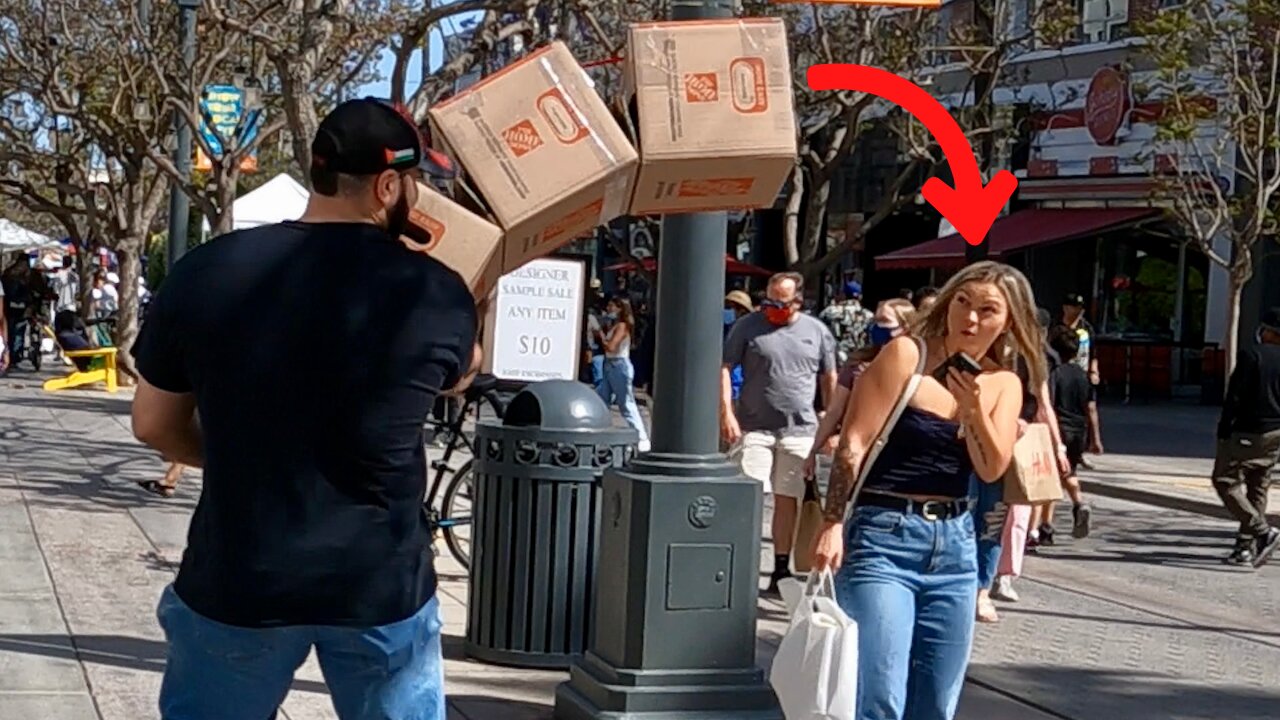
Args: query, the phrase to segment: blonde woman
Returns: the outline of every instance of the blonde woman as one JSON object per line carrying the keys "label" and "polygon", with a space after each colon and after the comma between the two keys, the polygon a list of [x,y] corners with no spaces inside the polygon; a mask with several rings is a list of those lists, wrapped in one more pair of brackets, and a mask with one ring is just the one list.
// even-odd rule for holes
{"label": "blonde woman", "polygon": [[845,366],[838,375],[836,388],[827,406],[825,414],[816,433],[813,447],[804,465],[804,477],[812,477],[816,470],[818,453],[831,454],[835,449],[833,441],[842,420],[854,384],[859,376],[871,363],[887,343],[905,332],[915,311],[911,301],[899,298],[881,302],[877,308],[872,325],[868,330],[869,345],[854,352]]}
{"label": "blonde woman", "polygon": [[[1023,356],[1035,387],[1043,383],[1046,374],[1030,285],[1019,271],[1001,263],[983,262],[965,267],[941,289],[937,303],[913,320],[910,336],[893,339],[859,378],[848,404],[833,465],[823,527],[815,544],[814,565],[835,571],[838,603],[859,625],[858,720],[949,720],[954,717],[969,658],[977,593],[977,570],[971,474],[988,483],[1001,479],[1012,459],[1022,401],[1022,383],[1009,365]],[[866,457],[913,377],[921,369],[924,375],[867,473],[846,523],[846,507]],[[980,373],[969,374],[949,365],[949,359],[961,352],[980,363]]]}

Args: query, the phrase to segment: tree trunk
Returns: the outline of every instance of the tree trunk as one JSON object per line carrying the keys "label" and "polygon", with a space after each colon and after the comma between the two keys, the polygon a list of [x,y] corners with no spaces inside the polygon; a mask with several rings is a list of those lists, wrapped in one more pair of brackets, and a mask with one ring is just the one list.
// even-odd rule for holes
{"label": "tree trunk", "polygon": [[815,179],[811,184],[806,200],[804,231],[801,237],[799,262],[805,265],[812,264],[822,250],[823,230],[829,203],[831,182],[825,179]]}
{"label": "tree trunk", "polygon": [[[1239,352],[1240,338],[1239,330],[1241,301],[1245,283],[1238,281],[1232,273],[1229,277],[1227,315],[1224,342],[1224,381],[1228,380],[1234,371]],[[1226,387],[1224,382],[1224,393]]]}
{"label": "tree trunk", "polygon": [[115,250],[119,266],[119,306],[115,331],[115,341],[118,348],[117,359],[119,369],[125,377],[120,379],[126,385],[136,383],[138,376],[133,364],[131,350],[137,338],[140,327],[138,281],[141,271],[141,253],[145,251],[145,232],[121,239]]}
{"label": "tree trunk", "polygon": [[236,179],[232,177],[228,182],[222,182],[217,186],[215,202],[217,209],[216,217],[210,219],[210,238],[231,232],[234,228],[234,207],[236,184]]}
{"label": "tree trunk", "polygon": [[797,163],[792,176],[792,184],[784,216],[784,246],[785,256],[788,266],[792,266],[800,261],[800,234],[799,219],[805,192],[804,168],[802,164]]}
{"label": "tree trunk", "polygon": [[310,91],[310,83],[312,72],[309,62],[303,58],[297,58],[290,62],[281,62],[276,64],[281,73],[282,98],[295,158],[304,184],[310,190],[311,144],[319,125],[319,120]]}

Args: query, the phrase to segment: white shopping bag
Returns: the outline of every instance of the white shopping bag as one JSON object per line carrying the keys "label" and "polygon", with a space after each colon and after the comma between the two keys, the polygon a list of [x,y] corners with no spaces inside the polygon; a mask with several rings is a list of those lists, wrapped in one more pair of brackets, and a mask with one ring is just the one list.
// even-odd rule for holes
{"label": "white shopping bag", "polygon": [[834,582],[829,570],[811,573],[803,594],[793,611],[790,625],[775,655],[770,676],[770,681],[787,720],[853,720],[856,709],[858,646],[858,629],[856,623],[840,609],[835,599]]}

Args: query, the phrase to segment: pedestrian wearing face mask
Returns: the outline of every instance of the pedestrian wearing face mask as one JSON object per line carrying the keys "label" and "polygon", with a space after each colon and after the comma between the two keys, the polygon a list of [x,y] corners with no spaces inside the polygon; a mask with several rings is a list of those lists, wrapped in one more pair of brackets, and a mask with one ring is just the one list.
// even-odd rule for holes
{"label": "pedestrian wearing face mask", "polygon": [[813,476],[817,467],[817,457],[820,453],[830,455],[835,449],[835,441],[854,385],[857,379],[889,341],[905,332],[915,311],[911,301],[899,298],[882,302],[878,307],[868,331],[869,345],[855,352],[838,374],[836,387],[815,436],[814,445],[805,463],[804,472],[805,477]]}
{"label": "pedestrian wearing face mask", "polygon": [[[770,592],[777,593],[777,582],[791,575],[790,562],[796,527],[799,500],[804,496],[803,464],[810,452],[819,420],[813,404],[820,386],[824,408],[831,398],[836,382],[835,339],[819,319],[802,313],[804,280],[798,273],[781,273],[771,278],[761,312],[746,315],[735,324],[725,341],[722,374],[721,413],[722,435],[746,475],[763,483],[764,492],[774,494],[772,533],[775,550],[775,566],[771,576]],[[732,397],[732,370],[741,364],[744,379],[736,405]]]}
{"label": "pedestrian wearing face mask", "polygon": [[429,154],[415,125],[399,109],[371,98],[342,103],[321,122],[312,145],[312,194],[301,220],[225,234],[183,256],[155,297],[136,350],[141,379],[133,406],[133,433],[172,461],[204,468],[204,482],[177,577],[159,600],[158,617],[168,643],[159,707],[161,719],[270,718],[289,691],[296,670],[314,649],[341,720],[445,720],[440,614],[429,527],[422,509],[426,480],[422,426],[440,393],[463,387],[477,360],[477,309],[464,278],[431,256],[400,241]]}

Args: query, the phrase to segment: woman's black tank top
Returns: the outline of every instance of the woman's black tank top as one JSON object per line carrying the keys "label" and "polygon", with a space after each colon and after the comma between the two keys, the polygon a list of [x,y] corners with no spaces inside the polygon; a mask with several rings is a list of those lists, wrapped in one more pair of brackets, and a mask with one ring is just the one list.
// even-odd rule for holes
{"label": "woman's black tank top", "polygon": [[925,495],[954,498],[968,496],[973,468],[964,440],[958,437],[960,424],[909,406],[903,412],[867,475],[864,490],[889,492],[908,495]]}

